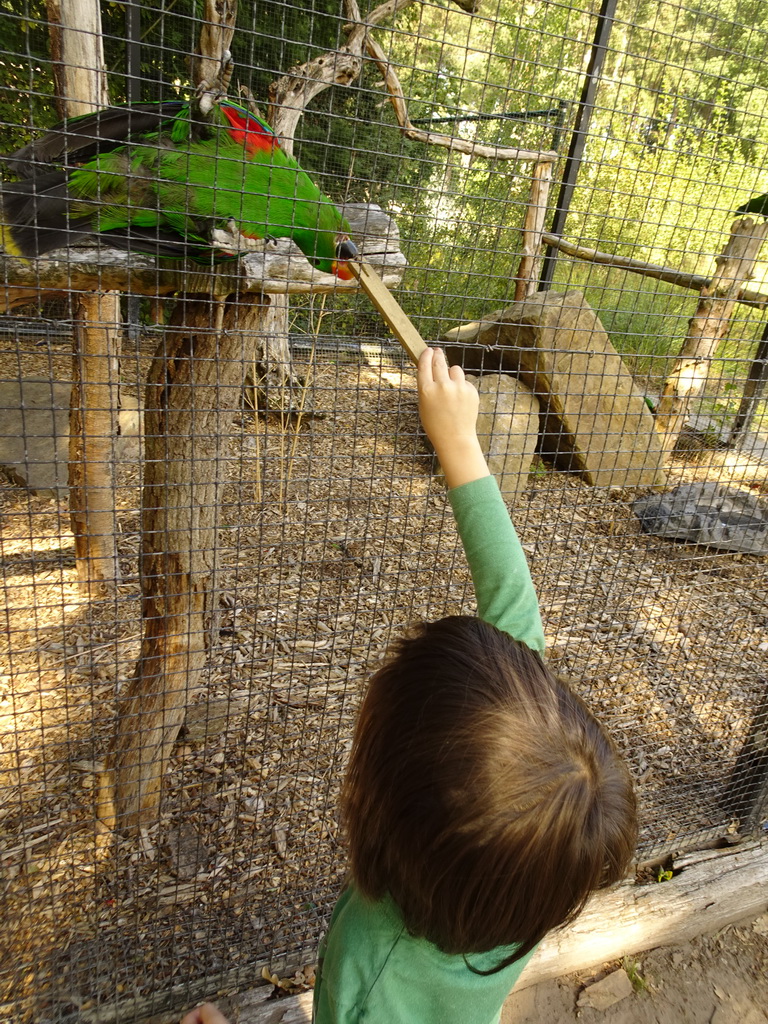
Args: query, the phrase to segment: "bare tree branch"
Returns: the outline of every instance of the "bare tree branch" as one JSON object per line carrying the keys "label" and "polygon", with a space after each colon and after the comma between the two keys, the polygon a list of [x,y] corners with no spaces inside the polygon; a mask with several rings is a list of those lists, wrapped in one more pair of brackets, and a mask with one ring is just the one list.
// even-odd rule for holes
{"label": "bare tree branch", "polygon": [[230,53],[231,42],[234,34],[237,9],[236,0],[205,0],[204,17],[196,52],[190,59],[190,78],[201,93],[201,111],[207,113],[204,96],[209,91],[213,96],[226,90],[232,75],[233,65]]}
{"label": "bare tree branch", "polygon": [[300,66],[271,84],[269,91],[269,102],[268,120],[279,138],[281,147],[288,153],[292,153],[297,124],[306,107],[315,97],[333,84],[348,85],[359,75],[362,67],[362,58],[346,47],[338,51],[326,53]]}
{"label": "bare tree branch", "polygon": [[367,53],[375,61],[383,76],[397,120],[407,138],[470,155],[499,160],[527,160],[539,163],[552,163],[558,159],[558,154],[553,151],[530,150],[518,148],[489,146],[441,133],[425,131],[415,128],[409,118],[403,90],[393,66],[381,47],[371,36],[367,34],[365,43]]}
{"label": "bare tree branch", "polygon": [[[712,280],[704,276],[679,270],[671,267],[649,263],[630,257],[604,252],[588,247],[569,242],[557,235],[547,232],[542,232],[542,241],[567,255],[578,259],[628,271],[697,291],[710,286]],[[742,287],[735,301],[764,310],[768,304],[768,295]]]}
{"label": "bare tree branch", "polygon": [[490,146],[442,133],[426,131],[416,128],[410,120],[402,86],[391,61],[369,31],[374,26],[411,5],[418,0],[389,0],[377,7],[363,20],[357,0],[345,0],[345,10],[350,20],[343,28],[348,37],[347,46],[337,51],[324,54],[296,68],[272,84],[270,91],[269,121],[281,139],[281,143],[290,153],[298,121],[307,105],[321,92],[333,84],[347,85],[360,75],[364,53],[373,60],[381,72],[399,125],[404,135],[413,140],[473,156],[496,160],[525,160],[540,163],[554,163],[559,156],[554,151]]}

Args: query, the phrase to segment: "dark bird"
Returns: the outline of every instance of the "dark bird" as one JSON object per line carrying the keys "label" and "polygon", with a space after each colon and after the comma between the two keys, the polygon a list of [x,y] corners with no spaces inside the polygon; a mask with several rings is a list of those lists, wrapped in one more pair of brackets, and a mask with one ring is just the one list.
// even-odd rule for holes
{"label": "dark bird", "polygon": [[735,212],[739,214],[756,214],[768,219],[768,193],[751,198],[747,203],[739,207]]}

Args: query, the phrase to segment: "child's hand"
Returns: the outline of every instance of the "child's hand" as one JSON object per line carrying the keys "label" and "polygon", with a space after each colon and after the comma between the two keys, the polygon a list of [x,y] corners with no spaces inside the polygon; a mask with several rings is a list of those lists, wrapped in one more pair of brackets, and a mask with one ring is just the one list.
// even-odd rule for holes
{"label": "child's hand", "polygon": [[434,447],[444,472],[448,488],[454,488],[488,475],[489,471],[477,438],[476,427],[479,401],[477,391],[465,378],[462,367],[454,366],[449,368],[444,353],[439,349],[427,349],[419,359],[418,370],[419,410],[423,426]]}
{"label": "child's hand", "polygon": [[230,1024],[227,1020],[216,1008],[213,1004],[206,1003],[191,1011],[182,1019],[181,1024]]}

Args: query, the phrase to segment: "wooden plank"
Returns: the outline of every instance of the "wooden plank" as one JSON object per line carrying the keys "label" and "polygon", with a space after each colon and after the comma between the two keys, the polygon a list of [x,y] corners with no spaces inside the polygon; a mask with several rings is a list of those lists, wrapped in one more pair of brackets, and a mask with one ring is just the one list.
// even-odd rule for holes
{"label": "wooden plank", "polygon": [[428,347],[415,327],[391,293],[366,260],[349,260],[350,269],[371,301],[411,359],[416,364],[422,352]]}

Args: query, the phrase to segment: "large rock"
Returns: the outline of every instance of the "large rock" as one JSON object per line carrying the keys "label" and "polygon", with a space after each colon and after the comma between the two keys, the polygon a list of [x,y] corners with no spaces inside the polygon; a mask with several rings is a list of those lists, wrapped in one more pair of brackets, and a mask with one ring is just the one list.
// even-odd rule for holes
{"label": "large rock", "polygon": [[466,370],[501,371],[514,374],[539,398],[543,424],[540,452],[554,458],[559,468],[579,472],[589,483],[600,486],[664,486],[663,453],[651,414],[642,395],[595,314],[579,291],[566,293],[544,292],[492,314],[480,321],[454,329],[445,335],[449,362],[461,364]]}
{"label": "large rock", "polygon": [[[26,378],[21,380],[0,382],[0,471],[14,483],[41,495],[63,497],[68,489],[69,413],[71,384],[42,378]],[[128,461],[139,458],[138,440],[141,430],[141,415],[138,400],[129,394],[122,394],[119,418],[120,437],[115,439],[115,457]]]}
{"label": "large rock", "polygon": [[532,392],[519,381],[508,375],[494,373],[481,376],[467,375],[479,392],[480,403],[477,427],[478,437],[492,473],[496,478],[505,501],[513,503],[527,484],[530,467],[537,446],[539,429],[539,404]]}
{"label": "large rock", "polygon": [[11,481],[42,495],[62,496],[67,491],[68,421],[71,385],[42,378],[0,382],[0,467]]}

